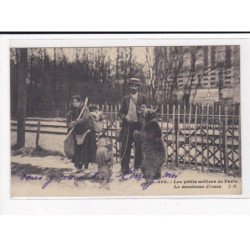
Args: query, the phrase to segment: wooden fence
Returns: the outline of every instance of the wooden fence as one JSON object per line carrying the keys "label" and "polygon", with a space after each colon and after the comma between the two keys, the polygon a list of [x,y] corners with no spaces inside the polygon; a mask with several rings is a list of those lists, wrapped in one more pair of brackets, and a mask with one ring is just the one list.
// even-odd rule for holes
{"label": "wooden fence", "polygon": [[[179,168],[191,168],[200,169],[201,171],[224,172],[228,174],[241,175],[241,152],[240,148],[241,144],[240,129],[240,111],[239,106],[223,107],[218,105],[208,106],[195,105],[191,106],[179,106],[181,105],[172,106],[166,105],[165,107],[161,106],[158,110],[158,120],[163,132],[163,137],[167,150],[167,165]],[[120,146],[117,140],[121,122],[118,116],[119,106],[115,105],[102,105],[100,108],[104,114],[105,118],[102,123],[103,129],[103,134],[110,138],[114,148],[116,160],[119,161],[119,150]],[[26,119],[26,131],[29,132],[59,134],[66,134],[67,130],[65,124],[65,119],[33,119]],[[15,130],[16,121],[12,121],[12,130]]]}

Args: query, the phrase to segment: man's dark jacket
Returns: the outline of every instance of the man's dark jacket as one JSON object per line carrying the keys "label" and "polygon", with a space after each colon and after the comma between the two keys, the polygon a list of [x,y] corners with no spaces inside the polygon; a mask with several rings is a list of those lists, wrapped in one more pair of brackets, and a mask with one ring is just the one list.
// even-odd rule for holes
{"label": "man's dark jacket", "polygon": [[[128,113],[129,108],[130,104],[130,95],[126,95],[123,99],[120,110],[119,115],[122,120],[120,134],[118,140],[120,143],[120,154],[122,171],[126,172],[129,168],[130,155],[129,151],[130,152],[133,140],[133,132],[136,130],[141,130],[142,125],[142,121],[140,119],[139,111],[142,105],[146,105],[149,108],[147,98],[146,96],[140,93],[138,93],[137,101],[136,106],[136,110],[138,119],[138,123],[129,124],[125,119],[125,117]],[[140,145],[135,145],[135,157],[134,164],[139,166],[141,163],[142,156],[141,155],[141,150],[139,146]]]}
{"label": "man's dark jacket", "polygon": [[[128,95],[126,95],[123,99],[119,113],[120,118],[122,119],[122,122],[121,127],[126,126],[127,123],[125,119],[124,119],[125,117],[128,113],[130,102],[130,94]],[[138,93],[138,95],[136,109],[138,119],[140,118],[139,111],[139,110],[143,104],[149,107],[148,101],[146,96],[144,94]]]}

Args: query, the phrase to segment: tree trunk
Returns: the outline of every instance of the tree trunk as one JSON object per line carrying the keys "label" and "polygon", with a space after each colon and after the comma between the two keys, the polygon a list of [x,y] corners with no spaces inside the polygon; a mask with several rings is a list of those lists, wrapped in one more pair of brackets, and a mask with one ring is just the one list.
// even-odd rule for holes
{"label": "tree trunk", "polygon": [[18,96],[17,117],[17,146],[20,148],[25,146],[25,127],[26,107],[26,89],[27,69],[27,64],[28,58],[27,53],[27,49],[23,48],[22,49],[18,49],[20,50],[19,65],[19,69],[18,73],[19,77],[18,88]]}

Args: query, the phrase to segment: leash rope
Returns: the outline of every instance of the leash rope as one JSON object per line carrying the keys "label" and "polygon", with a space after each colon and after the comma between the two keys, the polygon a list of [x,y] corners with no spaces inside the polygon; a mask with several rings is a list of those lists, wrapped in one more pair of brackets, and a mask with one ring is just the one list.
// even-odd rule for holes
{"label": "leash rope", "polygon": [[122,161],[125,155],[128,143],[129,134],[130,130],[130,124],[128,124],[127,135],[125,147],[124,152],[121,158],[121,162]]}

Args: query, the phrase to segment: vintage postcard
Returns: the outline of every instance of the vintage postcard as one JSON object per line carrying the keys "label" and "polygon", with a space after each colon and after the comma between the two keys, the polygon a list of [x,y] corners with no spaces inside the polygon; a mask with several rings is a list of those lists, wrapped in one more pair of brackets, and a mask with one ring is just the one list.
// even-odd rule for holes
{"label": "vintage postcard", "polygon": [[48,47],[26,47],[10,46],[9,62],[10,66],[11,134],[11,182],[10,189],[12,198],[28,197],[160,197],[193,195],[195,196],[242,195],[241,140],[241,98],[240,94],[241,78],[241,46],[237,44],[198,44],[154,46],[101,46],[101,39],[98,46],[61,47],[56,45]]}

